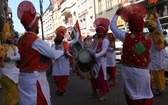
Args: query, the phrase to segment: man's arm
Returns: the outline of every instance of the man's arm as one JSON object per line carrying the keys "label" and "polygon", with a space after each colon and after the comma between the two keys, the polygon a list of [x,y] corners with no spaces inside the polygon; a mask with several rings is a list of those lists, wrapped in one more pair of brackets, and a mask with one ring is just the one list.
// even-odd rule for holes
{"label": "man's arm", "polygon": [[57,59],[63,55],[65,53],[61,50],[56,50],[48,45],[40,39],[38,39],[40,38],[36,39],[32,45],[32,48],[39,52],[41,54],[49,58],[53,59]]}

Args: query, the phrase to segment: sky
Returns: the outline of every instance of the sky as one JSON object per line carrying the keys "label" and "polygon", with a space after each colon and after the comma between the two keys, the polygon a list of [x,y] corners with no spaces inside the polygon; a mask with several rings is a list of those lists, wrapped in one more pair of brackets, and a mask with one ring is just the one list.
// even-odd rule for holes
{"label": "sky", "polygon": [[[8,5],[11,9],[13,16],[12,18],[14,23],[14,27],[15,31],[19,31],[17,32],[21,33],[25,32],[25,29],[24,28],[20,22],[19,18],[17,16],[17,9],[19,4],[23,1],[25,0],[8,0]],[[28,0],[32,2],[36,9],[36,12],[40,13],[40,7],[39,0]],[[45,12],[45,10],[46,10],[50,3],[50,1],[48,0],[41,0],[43,1],[42,5],[43,3],[43,12]]]}

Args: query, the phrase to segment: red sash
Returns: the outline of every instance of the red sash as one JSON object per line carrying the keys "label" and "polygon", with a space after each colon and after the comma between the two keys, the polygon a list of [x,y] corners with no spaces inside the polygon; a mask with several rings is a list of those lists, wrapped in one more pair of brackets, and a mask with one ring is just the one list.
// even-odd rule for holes
{"label": "red sash", "polygon": [[[100,38],[102,39],[99,39],[99,42],[96,49],[96,53],[97,53],[101,52],[102,48],[102,45],[104,38]],[[106,54],[104,54],[103,57],[106,57]]]}

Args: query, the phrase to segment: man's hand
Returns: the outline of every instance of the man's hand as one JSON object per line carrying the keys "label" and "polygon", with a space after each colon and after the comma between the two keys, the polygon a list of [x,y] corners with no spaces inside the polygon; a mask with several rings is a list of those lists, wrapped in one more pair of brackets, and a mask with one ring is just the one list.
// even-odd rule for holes
{"label": "man's hand", "polygon": [[116,12],[116,15],[120,15],[120,12],[122,8],[121,5]]}
{"label": "man's hand", "polygon": [[156,6],[155,6],[152,11],[152,13],[155,19],[157,19],[159,16],[156,10]]}

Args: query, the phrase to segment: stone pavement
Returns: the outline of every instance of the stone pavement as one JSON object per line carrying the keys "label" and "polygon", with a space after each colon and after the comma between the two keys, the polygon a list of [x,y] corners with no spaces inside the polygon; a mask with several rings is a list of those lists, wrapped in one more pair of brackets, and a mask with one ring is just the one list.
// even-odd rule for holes
{"label": "stone pavement", "polygon": [[[106,100],[102,101],[98,101],[98,98],[92,99],[87,99],[87,96],[91,94],[92,90],[91,89],[91,85],[89,80],[85,79],[86,80],[81,80],[77,75],[76,77],[76,73],[71,73],[69,77],[68,85],[66,90],[67,94],[64,96],[59,96],[56,94],[57,88],[51,75],[48,76],[49,84],[50,84],[51,94],[51,99],[52,105],[127,105],[125,100],[122,88],[122,84],[120,72],[121,72],[119,68],[117,71],[116,77],[117,85],[114,87],[110,88],[110,92],[107,95],[108,98]],[[166,87],[166,89],[162,95],[154,98],[154,105],[168,105],[168,87]],[[0,89],[0,105],[2,105],[2,89]],[[86,75],[85,76],[86,78]]]}

